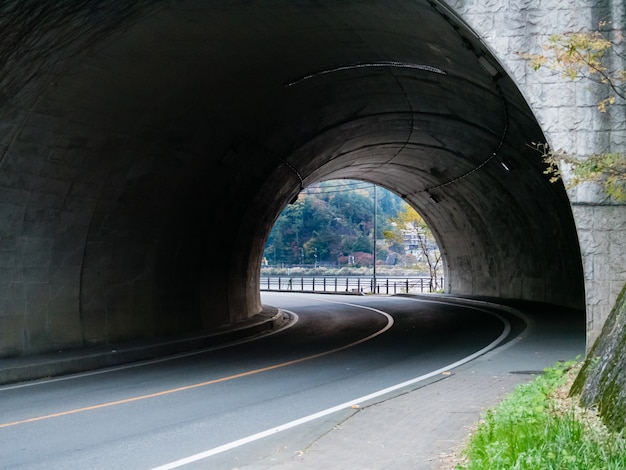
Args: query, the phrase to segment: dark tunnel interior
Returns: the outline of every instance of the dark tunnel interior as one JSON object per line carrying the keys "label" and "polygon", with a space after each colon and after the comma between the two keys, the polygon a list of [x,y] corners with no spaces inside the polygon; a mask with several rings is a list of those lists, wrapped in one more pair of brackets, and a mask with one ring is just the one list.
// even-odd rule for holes
{"label": "dark tunnel interior", "polygon": [[[0,309],[0,357],[204,330],[239,322],[260,312],[259,271],[265,240],[282,209],[306,186],[320,181],[342,178],[364,180],[386,187],[417,208],[431,226],[445,258],[446,293],[538,301],[576,308],[584,308],[582,262],[571,209],[563,185],[550,183],[538,154],[528,144],[546,141],[530,107],[498,61],[459,18],[442,3],[428,0],[352,1],[220,1],[178,0],[133,2],[63,2],[27,1],[2,11],[20,22],[28,12],[30,28],[24,28],[19,54],[8,56],[3,74],[0,121],[3,130],[0,190],[0,211],[9,224],[2,228],[3,300]],[[10,44],[0,43],[6,57]]]}

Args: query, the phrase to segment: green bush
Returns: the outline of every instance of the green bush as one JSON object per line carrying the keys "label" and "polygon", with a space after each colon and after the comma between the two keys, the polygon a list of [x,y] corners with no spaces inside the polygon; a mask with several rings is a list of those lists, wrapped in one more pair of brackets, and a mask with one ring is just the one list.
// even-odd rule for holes
{"label": "green bush", "polygon": [[464,453],[467,462],[456,467],[460,470],[495,470],[499,469],[532,470],[542,469],[567,470],[596,470],[626,469],[626,440],[622,434],[611,433],[602,425],[600,420],[576,406],[572,400],[561,399],[556,396],[557,390],[564,387],[572,363],[559,363],[531,382],[517,387],[515,391],[493,410],[488,411],[472,437]]}

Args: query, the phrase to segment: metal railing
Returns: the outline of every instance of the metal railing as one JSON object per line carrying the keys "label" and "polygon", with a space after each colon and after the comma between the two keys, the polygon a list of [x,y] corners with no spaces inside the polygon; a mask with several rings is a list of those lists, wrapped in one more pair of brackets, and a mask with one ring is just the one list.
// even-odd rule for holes
{"label": "metal railing", "polygon": [[261,291],[288,291],[311,292],[334,292],[390,294],[431,292],[443,286],[443,277],[437,279],[437,285],[428,277],[412,277],[408,278],[390,277],[377,277],[375,284],[373,277],[359,276],[265,276],[261,275]]}

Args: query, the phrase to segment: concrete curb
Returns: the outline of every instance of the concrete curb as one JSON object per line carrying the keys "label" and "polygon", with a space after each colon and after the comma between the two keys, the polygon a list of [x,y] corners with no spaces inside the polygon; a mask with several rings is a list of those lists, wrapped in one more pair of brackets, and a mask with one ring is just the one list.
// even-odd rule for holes
{"label": "concrete curb", "polygon": [[226,344],[280,328],[289,321],[289,316],[278,308],[265,308],[263,312],[234,327],[226,326],[206,334],[147,341],[118,344],[38,355],[5,359],[0,359],[0,385],[4,385],[112,367]]}

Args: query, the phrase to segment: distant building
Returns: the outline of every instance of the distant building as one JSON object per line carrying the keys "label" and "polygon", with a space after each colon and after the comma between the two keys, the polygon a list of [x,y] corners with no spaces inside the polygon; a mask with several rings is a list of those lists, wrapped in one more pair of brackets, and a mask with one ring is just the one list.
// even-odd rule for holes
{"label": "distant building", "polygon": [[418,262],[423,260],[425,250],[429,253],[440,250],[435,241],[427,239],[425,230],[421,227],[409,222],[410,223],[406,223],[405,228],[401,230],[405,252],[405,254],[409,254],[415,256]]}

